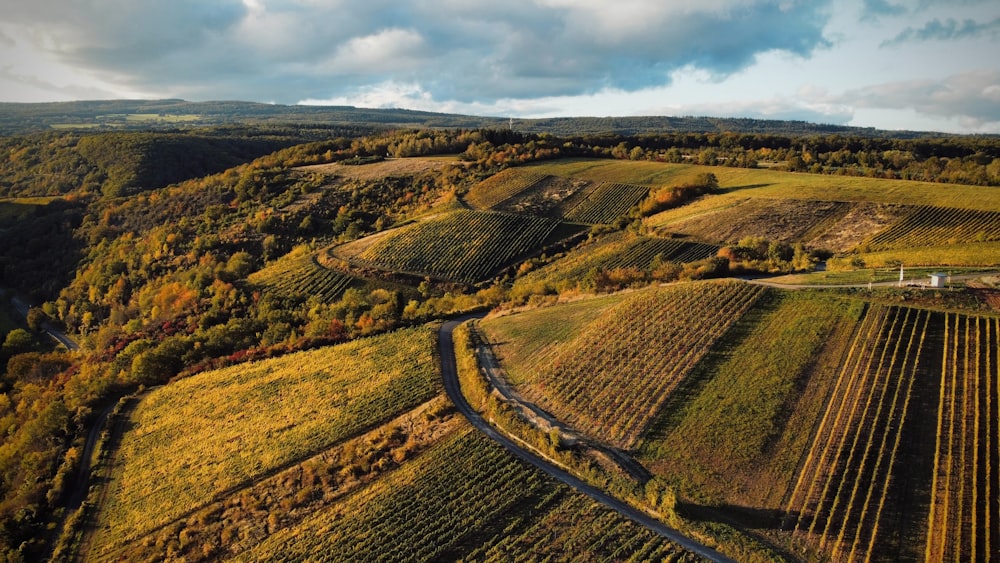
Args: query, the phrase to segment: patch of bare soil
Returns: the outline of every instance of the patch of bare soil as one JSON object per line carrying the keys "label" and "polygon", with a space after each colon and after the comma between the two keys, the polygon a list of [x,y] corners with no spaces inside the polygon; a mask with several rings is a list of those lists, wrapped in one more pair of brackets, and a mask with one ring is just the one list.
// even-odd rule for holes
{"label": "patch of bare soil", "polygon": [[852,203],[847,213],[827,229],[808,242],[810,247],[827,249],[836,252],[846,252],[861,244],[863,240],[887,228],[916,209],[912,206],[867,202]]}
{"label": "patch of bare soil", "polygon": [[442,168],[448,165],[458,164],[460,161],[435,158],[414,158],[392,158],[370,164],[354,165],[345,165],[337,163],[304,166],[296,169],[305,172],[319,173],[330,176],[336,176],[359,180],[371,180],[394,176],[413,176],[429,170]]}
{"label": "patch of bare soil", "polygon": [[841,213],[849,203],[826,201],[751,199],[739,205],[722,209],[715,213],[704,214],[669,225],[670,229],[676,232],[693,235],[704,240],[721,243],[734,243],[746,237],[753,236],[783,242],[801,241],[804,235],[831,217]]}
{"label": "patch of bare soil", "polygon": [[586,180],[553,176],[548,176],[524,192],[503,202],[493,209],[509,212],[528,214],[538,216],[551,216],[562,203],[576,194],[584,193],[597,187],[596,183]]}
{"label": "patch of bare soil", "polygon": [[967,284],[970,293],[974,295],[979,300],[987,305],[994,311],[1000,312],[1000,288],[988,284],[981,281],[974,281]]}

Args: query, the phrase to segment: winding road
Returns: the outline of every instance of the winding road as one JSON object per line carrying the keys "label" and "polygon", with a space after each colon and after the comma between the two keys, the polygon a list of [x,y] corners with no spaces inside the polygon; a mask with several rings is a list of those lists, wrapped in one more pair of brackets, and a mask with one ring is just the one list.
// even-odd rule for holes
{"label": "winding road", "polygon": [[[70,351],[79,349],[79,345],[64,333],[60,331],[47,322],[43,322],[40,326],[41,330],[46,333],[52,338],[64,346]],[[12,306],[22,317],[27,318],[30,307],[28,304],[18,297],[12,297],[10,301]],[[1,297],[4,292],[0,292]]]}
{"label": "winding road", "polygon": [[458,410],[471,424],[488,437],[501,445],[517,457],[548,474],[559,481],[573,488],[685,549],[697,555],[716,562],[728,562],[733,561],[720,553],[691,539],[650,516],[588,484],[546,460],[524,449],[485,421],[471,406],[462,394],[458,378],[454,349],[453,332],[456,327],[468,320],[481,317],[481,313],[462,317],[444,323],[439,331],[439,347],[444,385],[447,394]]}

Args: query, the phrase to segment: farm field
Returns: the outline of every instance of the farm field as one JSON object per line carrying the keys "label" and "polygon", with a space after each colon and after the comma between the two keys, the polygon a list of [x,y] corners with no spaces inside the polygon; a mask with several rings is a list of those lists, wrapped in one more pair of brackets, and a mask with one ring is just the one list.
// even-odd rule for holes
{"label": "farm field", "polygon": [[548,243],[572,234],[575,229],[562,227],[556,220],[503,213],[467,211],[462,210],[444,214],[424,221],[380,234],[374,242],[362,240],[333,249],[332,254],[356,263],[393,271],[427,275],[448,280],[472,283],[484,280],[501,269],[539,250]]}
{"label": "farm field", "polygon": [[655,557],[676,560],[689,560],[690,556],[661,538],[555,482],[510,455],[487,438],[464,426],[436,447],[334,507],[312,514],[297,526],[280,531],[236,559],[242,561],[307,558],[318,553],[334,554],[342,560],[434,560],[507,561],[516,555],[520,561],[570,557],[597,560]]}
{"label": "farm field", "polygon": [[649,186],[609,182],[598,182],[536,173],[530,167],[506,169],[474,186],[465,197],[465,202],[475,209],[500,211],[546,217],[561,218],[569,221],[588,224],[608,224],[625,215],[649,193]]}
{"label": "farm field", "polygon": [[792,479],[800,451],[809,441],[815,410],[820,407],[841,356],[841,352],[862,310],[862,303],[806,292],[771,291],[734,325],[723,341],[711,350],[662,409],[637,448],[637,457],[655,473],[671,480],[692,499],[709,504],[724,503],[756,508],[778,507],[785,484]]}
{"label": "farm field", "polygon": [[324,303],[334,303],[355,280],[351,276],[319,265],[312,254],[286,257],[248,276],[248,281],[284,297],[303,300],[314,298]]}
{"label": "farm field", "polygon": [[861,249],[860,259],[873,265],[916,260],[915,264],[969,266],[1000,264],[1000,253],[996,252],[997,225],[1000,220],[1000,193],[988,187],[948,185],[921,182],[793,173],[759,169],[740,169],[646,162],[567,160],[524,167],[525,173],[558,175],[593,182],[622,182],[640,185],[665,185],[683,183],[704,172],[718,176],[720,192],[646,218],[643,225],[655,233],[681,233],[714,243],[731,244],[749,235],[787,242],[804,242],[807,246],[842,253]]}
{"label": "farm field", "polygon": [[433,357],[434,329],[422,326],[335,346],[199,374],[150,392],[136,408],[116,457],[114,480],[109,487],[109,499],[100,516],[94,554],[118,547],[224,494],[249,483],[426,402],[441,392],[437,363]]}
{"label": "farm field", "polygon": [[586,281],[591,272],[621,269],[633,269],[649,273],[666,262],[681,264],[695,261],[715,255],[720,248],[715,245],[678,239],[669,239],[621,233],[611,233],[576,247],[558,259],[517,279],[514,288],[515,293],[524,288],[540,285],[556,288],[576,285]]}
{"label": "farm field", "polygon": [[550,342],[530,354],[515,350],[508,353],[510,327],[520,322],[517,314],[484,321],[481,325],[520,393],[526,398],[566,422],[591,435],[622,447],[628,447],[635,442],[673,390],[720,336],[765,292],[762,288],[738,282],[706,282],[648,289],[630,294],[613,307],[605,309],[599,318],[579,327],[570,339],[559,342]]}
{"label": "farm field", "polygon": [[509,168],[494,175],[473,186],[464,198],[465,202],[474,209],[484,211],[489,210],[509,199],[519,195],[544,179],[544,175],[517,168]]}
{"label": "farm field", "polygon": [[456,157],[411,157],[409,158],[392,158],[368,164],[358,165],[349,165],[334,163],[303,166],[297,169],[308,172],[315,172],[331,176],[339,176],[357,180],[372,180],[392,176],[414,175],[451,165],[461,164]]}
{"label": "farm field", "polygon": [[[574,159],[563,159],[522,167],[535,173],[556,175],[600,182],[614,182],[644,185],[668,185],[692,180],[700,174],[711,173],[717,176],[722,193],[718,196],[704,199],[719,199],[721,203],[751,197],[824,201],[872,202],[898,205],[931,206],[989,211],[1000,211],[1000,194],[990,188],[965,185],[786,172],[766,169],[748,169],[637,161]],[[698,202],[690,205],[664,212],[664,216],[675,218],[703,209]]]}
{"label": "farm field", "polygon": [[[483,320],[480,324],[510,380],[523,396],[568,424],[633,452],[637,460],[679,491],[681,515],[693,521],[724,517],[755,531],[805,560],[995,560],[1000,549],[995,523],[1000,519],[997,400],[1000,389],[1000,318],[875,303],[822,290],[794,291],[766,290],[756,296],[734,293],[739,284],[696,282],[590,298]],[[730,310],[728,324],[717,329],[722,336],[697,344],[667,333],[671,322],[695,327]],[[666,365],[684,365],[678,382],[667,375],[650,384],[640,374],[656,373],[655,362],[700,348],[689,364],[672,360]],[[730,299],[745,306],[710,308],[707,303],[723,304],[727,296],[709,293],[709,287],[728,289]],[[684,294],[699,286],[701,303]],[[686,303],[699,314],[681,315]],[[643,358],[631,360],[626,350]]]}

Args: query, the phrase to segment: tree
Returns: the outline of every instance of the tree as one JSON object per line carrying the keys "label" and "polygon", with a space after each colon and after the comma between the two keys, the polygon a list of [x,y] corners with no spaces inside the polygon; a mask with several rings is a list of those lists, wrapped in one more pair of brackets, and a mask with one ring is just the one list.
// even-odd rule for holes
{"label": "tree", "polygon": [[42,325],[50,320],[46,314],[41,308],[34,307],[30,308],[26,316],[26,321],[30,329],[36,331],[40,330]]}
{"label": "tree", "polygon": [[8,333],[3,343],[2,348],[3,353],[8,357],[18,354],[30,351],[34,348],[35,344],[34,337],[26,330],[18,328]]}

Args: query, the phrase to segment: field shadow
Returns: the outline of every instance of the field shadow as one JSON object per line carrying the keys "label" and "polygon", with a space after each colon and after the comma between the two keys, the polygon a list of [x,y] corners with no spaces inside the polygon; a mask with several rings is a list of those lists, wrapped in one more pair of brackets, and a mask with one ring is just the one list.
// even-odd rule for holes
{"label": "field shadow", "polygon": [[786,548],[774,542],[767,532],[775,531],[783,529],[783,522],[787,513],[779,509],[749,507],[725,503],[716,505],[703,505],[687,502],[678,502],[676,508],[678,515],[684,519],[692,522],[713,523],[722,524],[734,527],[764,545],[785,560],[792,561],[801,559]]}
{"label": "field shadow", "polygon": [[715,192],[721,194],[725,193],[729,193],[737,191],[744,190],[767,187],[775,184],[771,183],[761,183],[759,184],[752,184],[736,186],[723,187],[719,187]]}
{"label": "field shadow", "polygon": [[677,507],[678,514],[684,518],[692,521],[721,523],[731,525],[748,530],[776,530],[782,527],[784,512],[778,509],[749,507],[731,504],[703,505],[687,502],[678,502]]}

